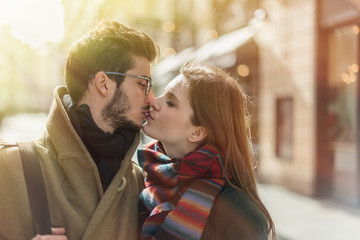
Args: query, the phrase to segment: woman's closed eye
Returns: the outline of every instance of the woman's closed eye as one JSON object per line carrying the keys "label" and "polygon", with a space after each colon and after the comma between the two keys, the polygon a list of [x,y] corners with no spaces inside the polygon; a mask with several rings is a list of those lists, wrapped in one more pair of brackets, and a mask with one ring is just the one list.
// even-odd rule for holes
{"label": "woman's closed eye", "polygon": [[172,100],[167,100],[166,103],[169,107],[175,107],[176,106],[173,102]]}
{"label": "woman's closed eye", "polygon": [[166,92],[164,95],[166,102],[166,103],[168,106],[169,107],[176,107],[178,103],[178,101],[174,94],[170,92]]}

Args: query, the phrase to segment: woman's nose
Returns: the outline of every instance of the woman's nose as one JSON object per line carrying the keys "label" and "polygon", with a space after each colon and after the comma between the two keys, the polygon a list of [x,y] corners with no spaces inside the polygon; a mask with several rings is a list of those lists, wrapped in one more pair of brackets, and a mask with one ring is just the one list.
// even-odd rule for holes
{"label": "woman's nose", "polygon": [[150,103],[150,107],[154,109],[155,110],[159,110],[160,108],[159,98],[154,98]]}

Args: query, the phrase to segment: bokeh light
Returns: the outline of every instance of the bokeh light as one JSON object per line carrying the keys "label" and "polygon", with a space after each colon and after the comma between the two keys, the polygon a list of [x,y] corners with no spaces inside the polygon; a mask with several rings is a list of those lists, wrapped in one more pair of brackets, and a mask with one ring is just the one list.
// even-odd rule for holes
{"label": "bokeh light", "polygon": [[249,75],[250,71],[249,67],[246,65],[242,64],[238,66],[237,69],[238,74],[243,77],[247,77]]}
{"label": "bokeh light", "polygon": [[162,27],[165,32],[173,32],[175,29],[175,24],[172,22],[168,22],[164,23]]}

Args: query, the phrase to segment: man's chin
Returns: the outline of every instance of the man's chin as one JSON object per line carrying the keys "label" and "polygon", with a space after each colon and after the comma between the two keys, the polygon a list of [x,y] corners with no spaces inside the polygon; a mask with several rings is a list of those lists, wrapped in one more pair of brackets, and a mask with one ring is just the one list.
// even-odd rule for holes
{"label": "man's chin", "polygon": [[125,120],[127,121],[118,122],[120,123],[116,124],[116,128],[123,128],[128,129],[134,131],[140,131],[140,130],[142,127],[142,125],[138,125],[138,124],[130,120]]}

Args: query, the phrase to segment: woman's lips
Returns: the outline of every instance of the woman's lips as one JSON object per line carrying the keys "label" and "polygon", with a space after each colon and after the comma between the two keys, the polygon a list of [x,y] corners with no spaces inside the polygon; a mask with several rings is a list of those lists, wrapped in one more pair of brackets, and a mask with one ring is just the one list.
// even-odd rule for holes
{"label": "woman's lips", "polygon": [[145,117],[147,120],[151,119],[149,120],[153,120],[153,119],[151,115],[150,111],[146,112],[145,113]]}

